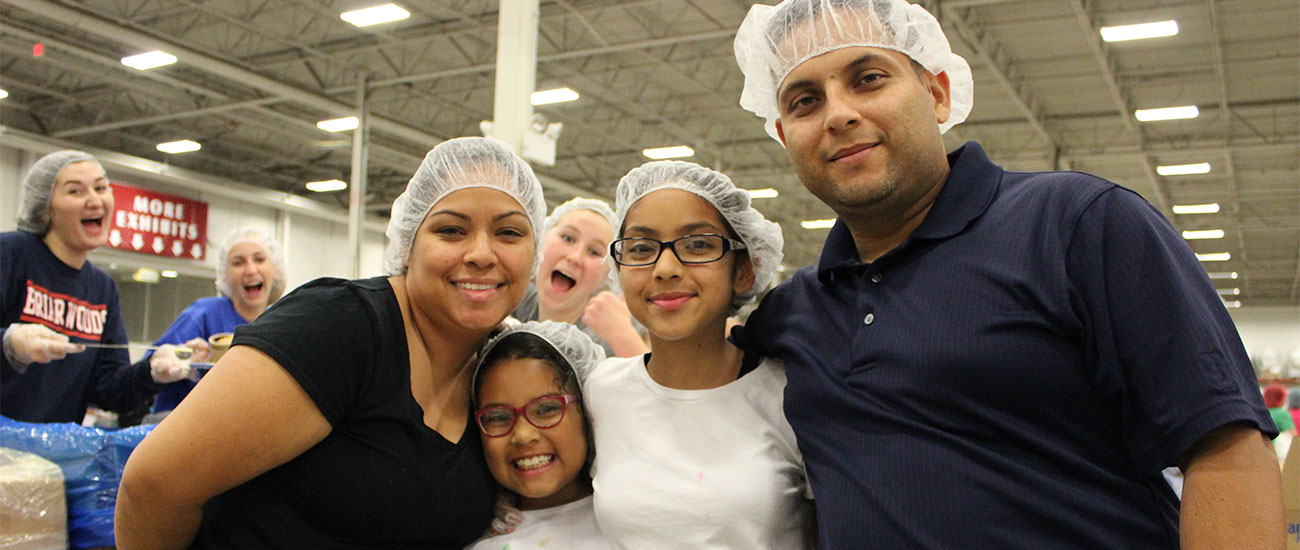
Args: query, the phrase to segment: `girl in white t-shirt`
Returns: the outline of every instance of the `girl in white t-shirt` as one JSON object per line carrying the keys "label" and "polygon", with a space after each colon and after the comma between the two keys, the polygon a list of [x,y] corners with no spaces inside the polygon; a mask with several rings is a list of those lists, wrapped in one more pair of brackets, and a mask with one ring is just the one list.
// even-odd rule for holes
{"label": "girl in white t-shirt", "polygon": [[494,536],[490,534],[470,546],[469,550],[548,548],[572,550],[612,550],[616,547],[600,533],[593,515],[589,467],[591,453],[580,387],[574,368],[588,370],[605,357],[604,350],[574,325],[548,321],[523,323],[507,329],[485,346],[474,378],[475,420],[479,427],[489,471],[508,493],[501,509],[508,509],[511,532]]}
{"label": "girl in white t-shirt", "polygon": [[603,533],[623,548],[799,549],[811,547],[811,501],[801,456],[782,409],[785,374],[781,363],[748,359],[724,337],[728,318],[769,284],[781,258],[782,230],[750,206],[748,194],[720,173],[685,161],[650,162],[629,172],[619,183],[616,200],[620,234],[611,247],[630,312],[649,331],[652,353],[639,357],[606,359],[584,376],[583,389],[599,453],[592,469],[596,518]]}

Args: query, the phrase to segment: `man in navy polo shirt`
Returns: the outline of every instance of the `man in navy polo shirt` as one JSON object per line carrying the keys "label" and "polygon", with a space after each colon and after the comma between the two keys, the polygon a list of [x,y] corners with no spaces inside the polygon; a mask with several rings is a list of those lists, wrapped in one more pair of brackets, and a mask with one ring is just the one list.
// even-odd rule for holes
{"label": "man in navy polo shirt", "polygon": [[[973,142],[947,155],[940,134],[967,116],[974,96],[971,73],[928,11],[901,0],[788,0],[776,7],[755,5],[736,36],[736,55],[747,80],[741,105],[767,119],[769,132],[785,146],[803,184],[840,216],[817,263],[772,291],[748,322],[743,338],[753,351],[785,359],[788,372],[785,411],[796,432],[815,496],[821,548],[1179,548],[1282,548],[1285,534],[1279,469],[1268,438],[1276,434],[1237,332],[1201,266],[1167,221],[1139,195],[1086,173],[1005,173]],[[1176,464],[1185,474],[1182,506],[1160,473]]]}

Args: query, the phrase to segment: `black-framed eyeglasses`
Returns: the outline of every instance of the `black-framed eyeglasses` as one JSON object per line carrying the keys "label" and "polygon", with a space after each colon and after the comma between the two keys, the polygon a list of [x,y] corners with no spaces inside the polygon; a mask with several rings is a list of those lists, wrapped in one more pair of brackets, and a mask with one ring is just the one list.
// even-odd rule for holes
{"label": "black-framed eyeglasses", "polygon": [[520,414],[537,429],[546,429],[558,425],[563,419],[567,405],[581,400],[579,396],[566,394],[562,395],[548,395],[537,398],[520,407],[510,407],[503,405],[497,405],[481,408],[475,412],[475,419],[481,431],[489,437],[502,437],[511,433]]}
{"label": "black-framed eyeglasses", "polygon": [[718,261],[729,251],[747,249],[746,245],[739,241],[715,234],[698,234],[685,236],[668,241],[661,241],[649,238],[620,238],[611,243],[610,248],[611,254],[615,262],[624,266],[645,266],[657,263],[664,249],[670,249],[682,264],[700,264]]}

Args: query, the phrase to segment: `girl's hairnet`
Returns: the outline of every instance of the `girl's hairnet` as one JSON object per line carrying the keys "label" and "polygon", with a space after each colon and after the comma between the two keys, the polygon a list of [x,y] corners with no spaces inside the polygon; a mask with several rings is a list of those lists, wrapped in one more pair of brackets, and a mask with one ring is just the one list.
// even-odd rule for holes
{"label": "girl's hairnet", "polygon": [[526,333],[539,337],[564,358],[580,382],[584,381],[597,364],[606,358],[605,350],[576,326],[570,323],[550,321],[531,321],[510,326],[489,341],[478,354],[480,361],[475,370],[471,395],[477,401],[477,388],[480,372],[485,366],[483,360],[489,358],[493,349],[513,334]]}
{"label": "girl's hairnet", "polygon": [[748,192],[737,187],[726,175],[693,163],[680,161],[652,161],[632,170],[620,180],[616,194],[616,207],[621,231],[630,207],[650,192],[668,188],[682,189],[702,197],[715,207],[747,248],[748,255],[753,266],[755,281],[750,289],[733,297],[730,315],[765,290],[770,283],[783,256],[783,233],[779,225],[766,219],[760,212],[750,206],[751,200]]}
{"label": "girl's hairnet", "polygon": [[947,73],[950,81],[951,111],[947,120],[938,126],[941,133],[965,120],[973,106],[973,79],[971,69],[965,60],[954,53],[937,20],[923,8],[903,0],[786,0],[775,6],[753,5],[738,31],[734,43],[735,55],[745,78],[740,104],[744,108],[765,119],[768,134],[780,142],[775,126],[780,114],[778,95],[780,85],[794,68],[811,58],[845,47],[872,47],[893,50],[906,55],[934,74]]}
{"label": "girl's hairnet", "polygon": [[[546,210],[542,187],[530,166],[502,142],[488,138],[476,137],[462,137],[442,142],[429,151],[404,191],[394,202],[386,235],[389,240],[385,256],[386,270],[389,275],[400,275],[406,273],[406,264],[416,232],[433,206],[451,192],[469,188],[492,188],[505,192],[518,202],[528,216],[533,230],[534,250],[540,253],[541,229]],[[538,257],[535,253],[533,268],[535,272]]]}
{"label": "girl's hairnet", "polygon": [[[617,215],[607,202],[597,199],[581,197],[577,197],[555,207],[545,220],[543,234],[548,234],[566,216],[575,211],[584,210],[593,212],[604,218],[615,232],[618,230]],[[609,256],[606,248],[605,262],[608,268],[602,287],[616,293],[620,292],[617,276],[617,267]]]}
{"label": "girl's hairnet", "polygon": [[268,303],[274,303],[283,294],[286,284],[286,265],[282,248],[278,242],[270,239],[259,231],[249,228],[237,228],[228,233],[221,243],[218,250],[216,279],[215,283],[218,291],[221,295],[229,297],[233,295],[233,291],[228,281],[228,258],[230,252],[236,245],[247,242],[260,246],[266,253],[273,269],[272,280],[265,283],[268,288]]}
{"label": "girl's hairnet", "polygon": [[17,219],[17,228],[25,232],[43,236],[49,230],[51,196],[57,181],[58,173],[67,165],[77,162],[91,162],[103,173],[103,168],[94,156],[84,152],[75,150],[61,150],[43,156],[28,170],[19,192]]}

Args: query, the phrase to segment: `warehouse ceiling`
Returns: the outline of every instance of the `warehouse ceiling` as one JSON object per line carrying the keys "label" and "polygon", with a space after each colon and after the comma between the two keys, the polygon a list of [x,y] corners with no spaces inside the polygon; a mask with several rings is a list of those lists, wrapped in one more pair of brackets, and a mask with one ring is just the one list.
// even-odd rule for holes
{"label": "warehouse ceiling", "polygon": [[[10,94],[0,102],[0,126],[119,152],[346,207],[347,191],[318,195],[303,188],[307,181],[350,178],[351,134],[318,130],[315,122],[353,114],[364,77],[370,116],[368,203],[382,216],[427,150],[440,139],[480,134],[479,123],[492,117],[498,2],[394,0],[411,13],[406,20],[361,29],[341,20],[339,13],[383,1],[275,0],[4,0],[0,2],[0,86]],[[1227,299],[1248,306],[1300,305],[1300,3],[1290,0],[934,0],[921,3],[937,15],[955,49],[974,68],[976,99],[970,119],[944,136],[950,150],[969,140],[980,141],[995,161],[1012,170],[1081,169],[1141,192],[1181,230],[1223,229],[1224,238],[1188,241],[1194,252],[1230,254],[1227,261],[1205,262],[1208,271],[1238,274],[1215,282]],[[568,87],[581,93],[578,101],[537,107],[536,111],[564,126],[554,167],[540,167],[552,205],[578,193],[610,199],[620,175],[645,161],[644,148],[686,144],[695,150],[694,161],[723,170],[746,189],[775,188],[779,198],[754,200],[757,207],[785,228],[787,265],[813,264],[827,230],[801,228],[800,221],[834,216],[801,188],[780,145],[765,135],[761,121],[737,105],[743,79],[732,54],[732,39],[751,2],[742,0],[541,0],[536,89]],[[1099,27],[1175,19],[1179,30],[1174,37],[1103,43]],[[1185,121],[1137,122],[1134,109],[1196,105],[1200,116]],[[146,71],[127,68],[119,58],[155,49],[171,52],[180,62]],[[161,154],[154,145],[182,138],[200,142],[202,150],[182,155]],[[1157,166],[1210,163],[1205,175],[1161,176]],[[1215,214],[1174,214],[1173,205],[1219,203]]]}

